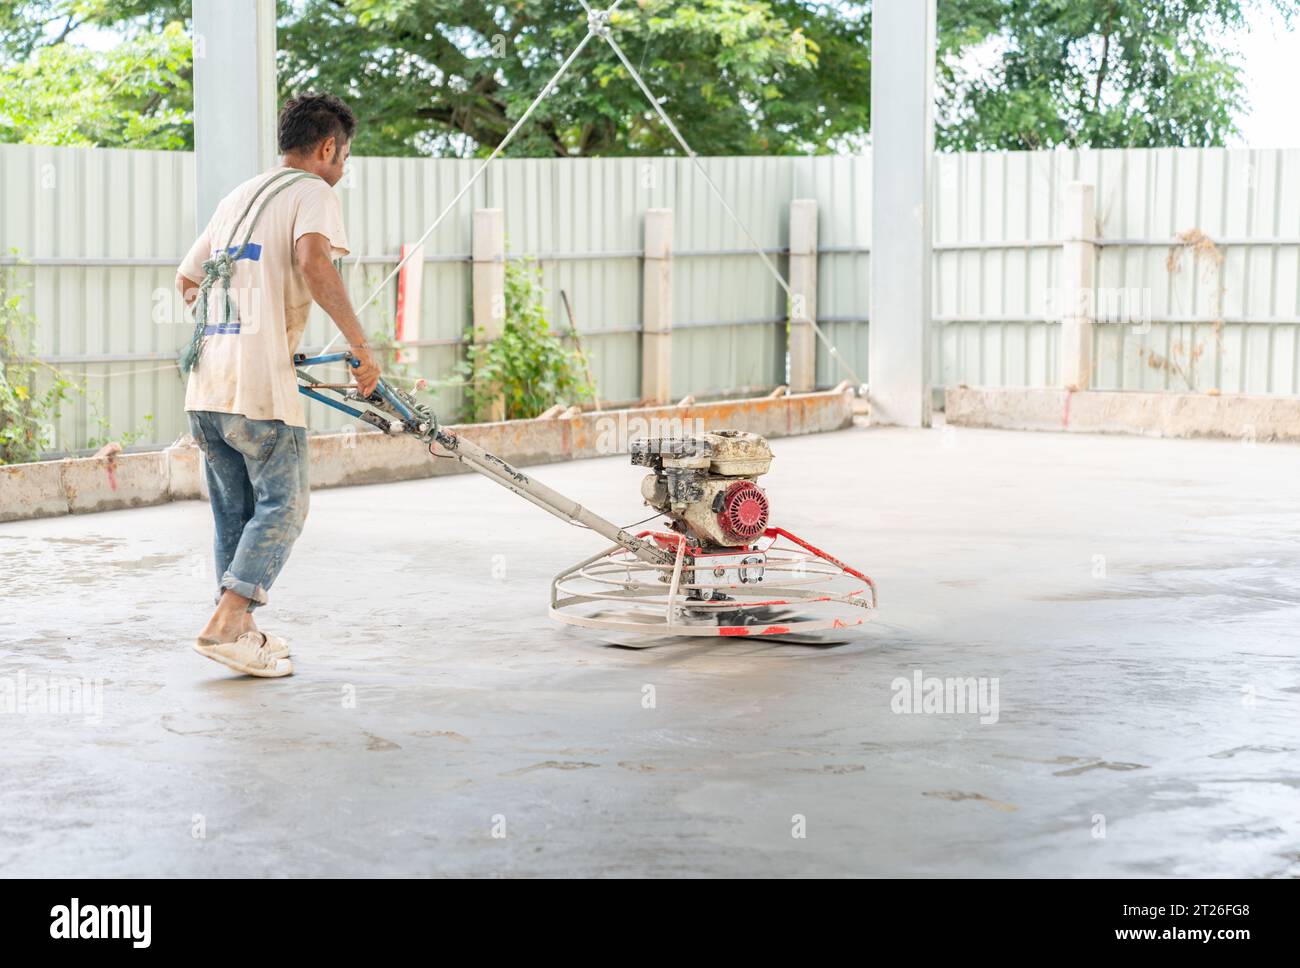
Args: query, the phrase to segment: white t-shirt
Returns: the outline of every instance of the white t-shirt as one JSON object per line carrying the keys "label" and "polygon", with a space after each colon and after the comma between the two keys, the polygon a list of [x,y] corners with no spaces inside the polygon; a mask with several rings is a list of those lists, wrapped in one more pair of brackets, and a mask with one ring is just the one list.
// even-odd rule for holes
{"label": "white t-shirt", "polygon": [[[306,427],[304,414],[291,359],[302,337],[313,298],[296,258],[295,244],[304,234],[319,233],[329,239],[333,258],[345,257],[349,252],[338,195],[323,180],[311,176],[294,182],[270,200],[257,222],[248,245],[234,263],[229,294],[239,316],[224,327],[222,282],[215,282],[209,294],[207,334],[202,354],[188,381],[185,410],[242,414],[252,419],[279,420],[290,426]],[[233,249],[239,249],[259,204],[282,183],[278,178],[255,203],[236,232],[234,226],[258,188],[284,165],[246,181],[225,197],[178,269],[181,275],[193,281],[203,281],[203,263],[229,241],[234,231]],[[286,182],[298,175],[281,176]]]}

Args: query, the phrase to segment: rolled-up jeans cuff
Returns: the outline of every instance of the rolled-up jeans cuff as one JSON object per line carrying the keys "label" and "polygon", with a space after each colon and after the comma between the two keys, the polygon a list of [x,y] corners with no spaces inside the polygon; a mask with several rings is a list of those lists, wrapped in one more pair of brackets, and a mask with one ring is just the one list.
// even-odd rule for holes
{"label": "rolled-up jeans cuff", "polygon": [[217,593],[216,600],[219,604],[222,593],[227,589],[250,600],[249,611],[266,604],[268,599],[265,590],[259,585],[244,581],[227,571],[223,576]]}

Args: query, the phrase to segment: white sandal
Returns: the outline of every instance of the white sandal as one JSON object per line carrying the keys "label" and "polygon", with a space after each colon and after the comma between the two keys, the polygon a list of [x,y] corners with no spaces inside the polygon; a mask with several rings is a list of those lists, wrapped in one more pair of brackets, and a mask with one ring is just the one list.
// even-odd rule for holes
{"label": "white sandal", "polygon": [[284,641],[261,632],[247,632],[233,642],[205,645],[196,641],[194,649],[197,653],[241,673],[257,677],[281,677],[291,675],[294,669],[288,657],[288,646]]}
{"label": "white sandal", "polygon": [[[278,658],[288,658],[291,654],[289,643],[281,637],[268,633],[260,633],[266,636],[266,646],[270,656]],[[195,639],[195,650],[202,654],[204,650],[210,649],[219,643],[209,640]]]}
{"label": "white sandal", "polygon": [[271,633],[262,633],[266,640],[265,646],[269,655],[276,658],[288,658],[291,653],[289,643],[284,639]]}

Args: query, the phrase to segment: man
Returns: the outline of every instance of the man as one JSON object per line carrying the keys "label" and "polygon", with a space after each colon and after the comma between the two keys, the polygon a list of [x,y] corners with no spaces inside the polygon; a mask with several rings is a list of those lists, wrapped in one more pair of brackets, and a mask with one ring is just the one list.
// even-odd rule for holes
{"label": "man", "polygon": [[304,414],[292,364],[313,299],[329,314],[361,365],[352,371],[362,395],[371,393],[381,375],[333,260],[348,254],[340,202],[332,187],[342,178],[356,121],[348,106],[332,95],[309,93],[286,102],[277,123],[281,165],[238,186],[222,202],[180,266],[176,283],[187,305],[195,303],[201,324],[182,365],[191,365],[185,403],[193,435],[206,456],[205,472],[215,524],[217,607],[195,641],[195,651],[238,671],[261,678],[292,674],[287,643],[258,629],[251,613],[261,605],[301,531],[309,505],[308,460]]}

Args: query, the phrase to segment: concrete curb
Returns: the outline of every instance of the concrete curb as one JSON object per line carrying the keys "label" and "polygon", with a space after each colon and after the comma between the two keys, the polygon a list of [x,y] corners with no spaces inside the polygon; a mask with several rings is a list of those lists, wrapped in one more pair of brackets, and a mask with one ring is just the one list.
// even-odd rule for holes
{"label": "concrete curb", "polygon": [[[628,440],[640,436],[667,436],[724,428],[748,430],[770,438],[838,430],[852,425],[852,391],[838,388],[833,391],[612,411],[454,427],[455,431],[511,463],[523,466],[626,453]],[[183,443],[155,452],[0,466],[0,522],[122,509],[207,497],[200,452],[193,444]],[[424,446],[406,436],[393,437],[368,429],[364,432],[349,431],[309,437],[312,487],[319,488],[379,483],[470,472],[457,461],[431,458]]]}
{"label": "concrete curb", "polygon": [[951,425],[1021,430],[1142,435],[1156,437],[1213,437],[1249,440],[1300,442],[1300,397],[1229,394],[1123,391],[1073,391],[1051,388],[981,388],[959,387],[946,390],[945,419]]}

